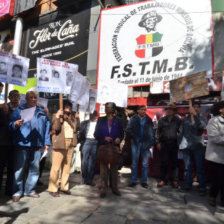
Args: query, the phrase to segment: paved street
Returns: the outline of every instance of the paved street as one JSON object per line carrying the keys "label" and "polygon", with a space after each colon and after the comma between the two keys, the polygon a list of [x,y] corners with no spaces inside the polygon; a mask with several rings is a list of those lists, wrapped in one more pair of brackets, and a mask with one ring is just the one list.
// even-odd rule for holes
{"label": "paved street", "polygon": [[[150,178],[149,183],[151,188],[145,189],[139,185],[134,189],[127,187],[130,176],[130,169],[123,169],[120,175],[120,186],[122,197],[118,197],[109,192],[105,199],[99,198],[97,186],[93,187],[79,185],[81,179],[80,174],[72,174],[70,179],[72,195],[62,195],[58,198],[53,198],[46,191],[49,173],[44,173],[43,181],[45,186],[37,187],[41,197],[38,199],[23,197],[18,203],[14,203],[7,198],[0,199],[0,224],[10,224],[65,224],[79,223],[86,224],[163,224],[168,223],[177,224],[216,224],[224,222],[224,208],[219,207],[215,208],[210,207],[207,202],[207,197],[202,197],[197,194],[196,189],[189,193],[183,193],[178,190],[172,189],[169,185],[159,190],[156,186],[156,179]],[[98,186],[98,177],[96,177],[95,181]]]}

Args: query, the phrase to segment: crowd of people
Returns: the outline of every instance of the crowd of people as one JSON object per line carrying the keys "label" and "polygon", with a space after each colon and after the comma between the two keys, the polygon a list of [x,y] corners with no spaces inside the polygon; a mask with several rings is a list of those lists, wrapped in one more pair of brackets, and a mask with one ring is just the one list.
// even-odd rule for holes
{"label": "crowd of people", "polygon": [[[131,168],[132,172],[129,187],[134,187],[138,184],[139,160],[140,154],[142,164],[140,184],[144,188],[148,188],[148,180],[149,154],[156,149],[160,151],[161,163],[160,171],[161,177],[157,184],[159,188],[167,185],[169,180],[173,188],[179,188],[183,191],[190,191],[192,187],[193,175],[193,163],[195,163],[198,182],[198,191],[201,196],[206,195],[206,179],[204,163],[206,158],[209,162],[212,176],[209,194],[209,204],[215,207],[218,194],[221,194],[221,205],[224,206],[224,102],[216,103],[211,109],[211,113],[215,116],[208,121],[200,114],[200,104],[196,102],[189,106],[189,114],[183,119],[176,115],[176,105],[172,103],[165,107],[166,115],[159,119],[157,128],[155,128],[151,119],[146,113],[146,105],[138,106],[137,113],[130,117],[129,122],[124,122],[117,114],[115,104],[111,102],[105,103],[105,116],[98,118],[97,110],[90,114],[90,119],[80,123],[78,111],[73,115],[71,102],[67,101],[63,102],[63,109],[59,109],[52,117],[52,121],[50,121],[47,108],[42,107],[37,104],[37,94],[32,91],[27,92],[25,105],[19,105],[20,95],[17,90],[11,90],[9,94],[9,103],[0,105],[0,187],[2,187],[4,168],[7,167],[7,178],[5,190],[5,194],[11,197],[14,202],[18,202],[22,196],[26,196],[34,198],[40,197],[36,191],[36,187],[40,173],[40,160],[43,152],[52,148],[52,162],[49,179],[48,192],[53,197],[59,197],[61,193],[70,195],[69,182],[70,168],[75,145],[80,142],[81,157],[82,183],[87,185],[94,186],[93,180],[98,160],[100,164],[100,175],[101,181],[99,189],[100,198],[106,197],[110,186],[114,195],[121,196],[118,186],[118,170],[121,165],[122,157],[122,146],[124,141],[130,141],[132,163]],[[184,164],[184,183],[181,187],[177,177],[178,153],[181,149],[183,154]],[[24,109],[35,107],[35,111],[31,120],[25,123],[20,114]],[[208,142],[206,150],[203,141],[203,133],[207,128]],[[0,82],[0,94],[4,86]],[[185,140],[185,147],[180,147]],[[168,176],[168,166],[171,171]]]}

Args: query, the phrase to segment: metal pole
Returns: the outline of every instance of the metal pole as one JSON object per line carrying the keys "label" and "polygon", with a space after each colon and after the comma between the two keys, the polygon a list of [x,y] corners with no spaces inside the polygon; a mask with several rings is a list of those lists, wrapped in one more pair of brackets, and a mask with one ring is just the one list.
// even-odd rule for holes
{"label": "metal pole", "polygon": [[22,18],[18,17],[16,20],[15,30],[14,37],[13,53],[14,54],[18,55],[20,54],[21,44],[22,36],[23,26],[23,22]]}
{"label": "metal pole", "polygon": [[100,1],[102,0],[97,0],[99,4],[101,7],[102,8],[104,9],[105,8],[102,2]]}

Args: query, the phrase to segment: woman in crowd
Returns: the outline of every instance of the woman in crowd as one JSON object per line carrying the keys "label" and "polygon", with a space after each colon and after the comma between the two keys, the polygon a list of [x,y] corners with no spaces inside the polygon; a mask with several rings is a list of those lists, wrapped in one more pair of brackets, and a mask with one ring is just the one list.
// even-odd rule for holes
{"label": "woman in crowd", "polygon": [[71,194],[69,187],[69,183],[68,181],[70,173],[70,167],[72,159],[74,148],[77,143],[77,136],[76,131],[79,125],[79,119],[77,115],[74,119],[71,114],[72,108],[72,103],[67,100],[64,104],[63,110],[59,110],[56,114],[53,115],[53,124],[52,128],[54,133],[52,137],[53,150],[52,155],[52,165],[50,175],[48,190],[51,196],[55,197],[59,197],[59,173],[61,173],[61,180],[60,191],[65,194]]}
{"label": "woman in crowd", "polygon": [[[122,124],[121,120],[115,115],[116,107],[115,103],[109,102],[105,104],[105,110],[106,116],[104,117],[100,117],[97,122],[94,135],[97,141],[99,146],[99,151],[101,146],[110,147],[110,145],[113,145],[118,147],[119,148],[122,140],[124,136]],[[108,164],[100,160],[100,171],[101,183],[102,185],[100,189],[100,197],[106,197],[107,190],[108,186],[108,179],[109,171]],[[115,195],[119,196],[121,195],[117,185],[118,185],[118,169],[119,163],[117,164],[110,164],[110,169],[111,181],[112,191]]]}
{"label": "woman in crowd", "polygon": [[224,170],[224,101],[223,101],[214,105],[212,109],[212,112],[215,117],[211,118],[209,122],[207,127],[208,137],[208,142],[206,152],[206,159],[210,162],[210,166],[212,175],[212,180],[209,195],[209,203],[212,207],[216,205],[216,199],[220,191],[221,195],[221,206],[224,206],[224,176],[223,178]]}

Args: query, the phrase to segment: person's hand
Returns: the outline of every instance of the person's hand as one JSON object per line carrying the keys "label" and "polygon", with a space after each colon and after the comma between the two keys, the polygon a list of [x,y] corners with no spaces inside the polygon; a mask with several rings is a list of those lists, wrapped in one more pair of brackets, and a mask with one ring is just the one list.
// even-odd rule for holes
{"label": "person's hand", "polygon": [[44,107],[44,110],[48,117],[49,114],[49,112],[48,108]]}
{"label": "person's hand", "polygon": [[45,151],[49,150],[50,148],[47,144],[44,149],[45,149]]}
{"label": "person's hand", "polygon": [[7,115],[8,111],[8,105],[7,104],[3,104],[3,109],[4,113],[6,113]]}
{"label": "person's hand", "polygon": [[56,118],[59,118],[63,116],[63,110],[59,109],[61,110],[58,110],[56,114]]}
{"label": "person's hand", "polygon": [[114,140],[110,137],[105,137],[104,141],[105,140],[107,142],[112,142]]}
{"label": "person's hand", "polygon": [[[161,144],[159,142],[157,145],[157,148],[160,152],[161,148]],[[153,149],[154,151],[154,147],[152,147]]]}
{"label": "person's hand", "polygon": [[75,118],[78,119],[79,117],[79,112],[76,112],[75,114]]}
{"label": "person's hand", "polygon": [[120,143],[120,139],[118,138],[116,138],[114,142],[115,142],[115,144],[119,145]]}
{"label": "person's hand", "polygon": [[194,108],[193,107],[189,107],[189,110],[190,114],[196,116],[197,114]]}
{"label": "person's hand", "polygon": [[14,124],[16,128],[22,127],[20,126],[23,124],[24,120],[22,119],[15,121]]}

